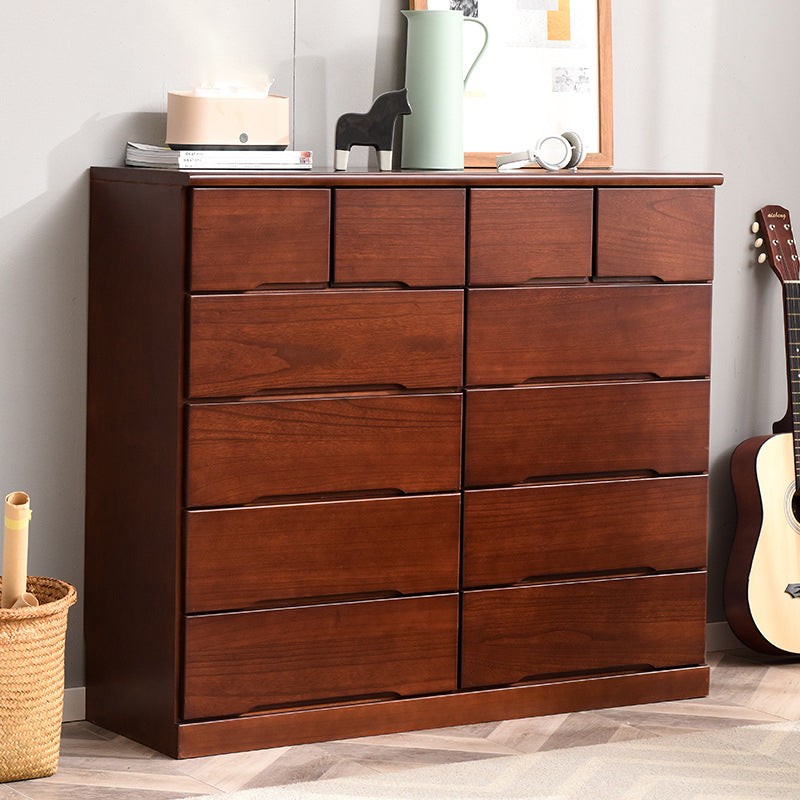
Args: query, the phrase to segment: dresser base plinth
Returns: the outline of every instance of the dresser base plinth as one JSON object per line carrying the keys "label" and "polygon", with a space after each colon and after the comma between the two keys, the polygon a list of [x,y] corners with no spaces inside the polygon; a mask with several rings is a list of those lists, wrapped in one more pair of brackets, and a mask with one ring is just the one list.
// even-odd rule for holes
{"label": "dresser base plinth", "polygon": [[697,666],[656,671],[552,681],[511,687],[396,700],[372,702],[209,721],[185,723],[178,726],[177,758],[186,758],[273,747],[492,721],[707,696],[709,688],[709,666]]}

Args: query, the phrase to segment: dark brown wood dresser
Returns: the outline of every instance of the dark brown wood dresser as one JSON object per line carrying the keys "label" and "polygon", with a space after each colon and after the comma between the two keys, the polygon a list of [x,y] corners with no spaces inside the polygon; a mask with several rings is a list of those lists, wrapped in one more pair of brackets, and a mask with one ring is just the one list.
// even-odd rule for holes
{"label": "dark brown wood dresser", "polygon": [[93,168],[91,194],[85,611],[87,720],[179,757],[705,695],[708,689],[705,640],[707,492],[710,349],[715,174],[485,172],[433,173],[215,173]]}

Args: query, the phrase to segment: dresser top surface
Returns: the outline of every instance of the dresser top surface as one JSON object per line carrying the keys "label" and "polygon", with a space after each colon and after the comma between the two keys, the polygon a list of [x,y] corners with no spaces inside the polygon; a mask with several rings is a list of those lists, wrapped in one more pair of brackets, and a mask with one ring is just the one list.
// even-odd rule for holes
{"label": "dresser top surface", "polygon": [[92,167],[90,173],[93,180],[140,183],[193,187],[267,187],[271,186],[342,187],[502,187],[616,187],[709,187],[721,185],[724,177],[718,173],[690,173],[627,171],[610,169],[581,169],[576,172],[547,172],[540,169],[527,169],[504,173],[496,170],[468,169],[461,171],[373,171],[369,170],[338,172],[323,168],[306,171],[232,171],[153,169],[133,167]]}

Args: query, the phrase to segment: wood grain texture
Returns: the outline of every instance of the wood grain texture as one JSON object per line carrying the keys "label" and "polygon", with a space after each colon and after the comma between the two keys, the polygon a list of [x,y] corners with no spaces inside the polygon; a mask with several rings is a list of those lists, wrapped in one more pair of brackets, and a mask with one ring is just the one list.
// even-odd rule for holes
{"label": "wood grain texture", "polygon": [[345,733],[348,737],[367,736],[384,733],[534,716],[559,714],[574,711],[703,696],[709,691],[709,667],[700,666],[620,675],[587,676],[574,680],[557,680],[513,687],[346,705],[332,707],[183,724],[179,728],[179,758],[280,746],[295,743],[326,741],[340,737]]}
{"label": "wood grain texture", "polygon": [[518,284],[541,278],[587,278],[591,275],[592,263],[593,192],[588,189],[559,190],[537,189],[475,189],[470,192],[469,283],[475,285]]}
{"label": "wood grain texture", "polygon": [[597,189],[597,236],[595,274],[599,277],[634,276],[654,277],[666,281],[711,281],[713,272],[714,222],[714,195],[711,189],[654,188],[650,189]]}
{"label": "wood grain texture", "polygon": [[341,702],[342,697],[359,698],[393,695],[407,696],[455,690],[458,629],[458,595],[447,595],[322,605],[231,614],[190,617],[186,619],[184,718],[190,719],[252,712],[283,704]]}
{"label": "wood grain texture", "polygon": [[398,592],[406,595],[457,590],[460,537],[460,495],[459,494],[294,504],[187,512],[186,522],[185,611],[190,612],[253,608],[281,600],[356,594]]}
{"label": "wood grain texture", "polygon": [[409,388],[456,387],[462,382],[463,291],[442,290],[430,292],[408,291],[281,292],[240,295],[203,295],[190,298],[189,396],[196,397],[251,395],[275,389],[394,385]]}
{"label": "wood grain texture", "polygon": [[192,404],[188,410],[187,469],[187,503],[190,507],[250,503],[267,496],[322,494],[334,492],[412,493],[455,490],[459,488],[461,441],[461,396],[457,394],[430,394],[206,404]]}
{"label": "wood grain texture", "polygon": [[181,369],[183,354],[183,198],[180,188],[92,183],[89,281],[85,559],[85,583],[82,591],[86,653],[86,717],[90,720],[167,751],[175,750],[178,691],[178,594],[182,450]]}
{"label": "wood grain texture", "polygon": [[705,572],[547,584],[537,586],[464,592],[462,616],[462,661],[461,684],[463,688],[510,684],[542,677],[605,670],[625,670],[701,664],[705,661]]}
{"label": "wood grain texture", "polygon": [[324,283],[329,280],[330,193],[327,189],[261,188],[221,189],[199,189],[192,191],[190,281],[191,290],[250,290],[266,284],[287,284]]}
{"label": "wood grain texture", "polygon": [[467,491],[464,498],[463,586],[476,587],[518,583],[543,577],[621,572],[670,571],[706,568],[707,476],[604,481]]}
{"label": "wood grain texture", "polygon": [[334,279],[336,283],[398,283],[410,286],[457,286],[465,283],[465,223],[466,190],[462,188],[428,190],[410,189],[353,189],[335,190],[334,231]]}
{"label": "wood grain texture", "polygon": [[[466,486],[503,487],[509,502],[491,504],[501,491],[464,492],[487,503],[465,510],[465,578],[484,557],[482,581],[529,581],[544,567],[549,582],[614,582],[621,571],[702,569],[702,492],[707,464],[708,381],[643,379],[643,373],[683,378],[707,356],[706,285],[679,299],[684,287],[646,286],[638,279],[678,281],[684,256],[672,244],[710,237],[714,220],[687,234],[696,189],[705,203],[722,176],[581,171],[576,174],[420,173],[212,173],[97,168],[93,187],[92,284],[95,366],[90,368],[90,452],[91,485],[101,488],[87,535],[88,623],[104,631],[87,657],[105,723],[165,752],[182,756],[684,696],[707,691],[708,668],[691,666],[610,676],[607,669],[496,690],[458,690],[455,683],[458,613],[458,493],[466,487],[462,475],[462,323],[487,309],[463,299],[465,264],[487,243],[485,267],[496,280],[537,282],[537,288],[598,291],[607,309],[580,307],[578,326],[593,316],[594,335],[542,323],[554,302],[568,312],[584,294],[555,294],[534,308],[510,302],[489,307],[466,353],[481,354],[479,386],[466,392]],[[630,193],[637,186],[644,194],[627,198],[649,228],[640,241],[624,232],[642,225],[621,202],[604,235],[624,237],[617,251],[634,263],[647,248],[660,274],[606,275],[573,274],[572,244],[592,236],[591,196],[601,191]],[[525,259],[552,252],[542,274],[522,278],[499,232],[508,222]],[[680,476],[682,491],[655,493],[651,472]],[[410,638],[379,608],[416,608],[399,616],[416,628]],[[594,620],[614,611],[614,596],[583,604]],[[644,323],[647,302],[686,327],[657,322]],[[555,348],[536,369],[560,369],[556,376],[522,374],[550,347]],[[553,475],[588,489],[556,496]],[[444,598],[448,610],[430,623],[421,609]],[[614,377],[584,378],[601,362],[615,362]],[[532,547],[528,533],[546,524],[551,541]],[[509,297],[489,282],[471,297]],[[647,517],[621,487],[637,485]],[[688,613],[691,631],[704,617],[700,605]],[[142,585],[152,602],[119,588]],[[592,651],[605,659],[601,625]],[[193,720],[181,721],[184,688]],[[523,388],[499,388],[519,380],[538,382]]]}
{"label": "wood grain texture", "polygon": [[654,381],[558,385],[493,390],[471,389],[466,394],[465,451],[465,486],[476,488],[528,482],[536,478],[603,473],[652,471],[661,474],[703,473],[708,467],[708,425],[709,383],[705,380]]}
{"label": "wood grain texture", "polygon": [[598,0],[598,40],[605,43],[598,56],[598,90],[601,103],[599,125],[599,151],[596,155],[589,152],[582,166],[610,167],[614,164],[613,149],[613,74],[611,0]]}
{"label": "wood grain texture", "polygon": [[503,188],[526,187],[546,188],[605,187],[710,187],[722,185],[724,177],[721,173],[703,172],[648,171],[604,169],[552,172],[541,170],[522,170],[498,173],[496,167],[458,172],[411,170],[384,172],[367,169],[343,172],[324,167],[290,174],[264,171],[243,171],[175,170],[96,166],[89,169],[95,179],[198,188],[244,187],[253,188],[293,187],[366,188],[419,188],[464,187]]}
{"label": "wood grain texture", "polygon": [[469,290],[469,317],[467,321],[467,386],[519,384],[532,379],[560,377],[652,374],[663,378],[707,376],[710,371],[711,285],[636,285],[616,286],[594,284],[586,286],[479,289]]}

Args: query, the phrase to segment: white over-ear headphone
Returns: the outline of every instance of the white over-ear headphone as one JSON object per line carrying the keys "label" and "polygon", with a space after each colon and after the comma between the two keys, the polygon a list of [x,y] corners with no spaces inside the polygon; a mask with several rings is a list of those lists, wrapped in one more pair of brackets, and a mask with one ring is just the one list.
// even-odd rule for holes
{"label": "white over-ear headphone", "polygon": [[497,170],[508,170],[536,164],[549,171],[556,171],[562,169],[575,169],[582,163],[586,154],[581,140],[577,133],[568,130],[561,135],[553,135],[545,137],[539,141],[534,149],[527,150],[496,156]]}

